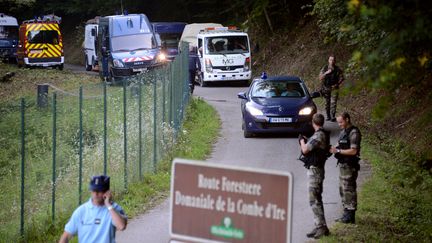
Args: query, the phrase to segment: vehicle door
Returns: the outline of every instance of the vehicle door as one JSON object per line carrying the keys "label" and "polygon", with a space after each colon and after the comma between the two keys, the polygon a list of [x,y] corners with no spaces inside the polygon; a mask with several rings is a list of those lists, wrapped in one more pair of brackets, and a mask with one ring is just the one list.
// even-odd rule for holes
{"label": "vehicle door", "polygon": [[199,60],[198,61],[200,65],[197,68],[200,75],[201,73],[205,67],[204,58],[204,51],[203,42],[203,38],[198,38],[198,44],[197,55]]}
{"label": "vehicle door", "polygon": [[99,25],[98,32],[98,41],[100,45],[100,48],[96,49],[98,50],[97,54],[100,60],[100,71],[102,76],[104,77],[108,77],[109,75],[109,70],[110,50],[110,43],[109,28],[108,24],[102,24],[104,25]]}
{"label": "vehicle door", "polygon": [[26,48],[28,52],[28,58],[54,58],[62,56],[62,45],[61,36],[59,28],[57,24],[50,24],[46,23],[44,24],[30,24],[27,30],[27,40]]}

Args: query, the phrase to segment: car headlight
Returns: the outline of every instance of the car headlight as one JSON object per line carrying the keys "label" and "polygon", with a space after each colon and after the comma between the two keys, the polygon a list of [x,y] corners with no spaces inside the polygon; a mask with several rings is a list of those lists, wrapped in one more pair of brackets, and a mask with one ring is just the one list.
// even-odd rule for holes
{"label": "car headlight", "polygon": [[262,116],[264,115],[263,112],[255,107],[251,106],[253,105],[249,103],[246,103],[246,110],[253,116]]}
{"label": "car headlight", "polygon": [[211,73],[213,72],[213,69],[212,64],[210,59],[206,58],[205,61],[206,72]]}
{"label": "car headlight", "polygon": [[119,59],[114,59],[113,62],[114,67],[124,67],[124,66],[123,62]]}
{"label": "car headlight", "polygon": [[165,54],[164,53],[160,53],[157,57],[157,61],[160,62],[165,62],[167,59]]}
{"label": "car headlight", "polygon": [[305,107],[303,108],[299,111],[299,115],[309,115],[313,112],[313,108],[309,107]]}

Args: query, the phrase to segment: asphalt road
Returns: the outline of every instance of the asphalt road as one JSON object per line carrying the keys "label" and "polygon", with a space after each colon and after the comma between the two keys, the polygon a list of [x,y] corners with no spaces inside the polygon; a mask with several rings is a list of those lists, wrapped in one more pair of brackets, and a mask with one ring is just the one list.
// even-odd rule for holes
{"label": "asphalt road", "polygon": [[[196,86],[195,95],[203,98],[217,110],[222,121],[221,135],[214,147],[212,154],[208,161],[217,163],[260,168],[282,171],[288,171],[292,173],[294,181],[292,242],[305,242],[310,240],[304,235],[314,227],[312,212],[308,202],[306,170],[301,162],[297,160],[300,153],[297,136],[244,138],[241,127],[240,99],[237,98],[237,92],[246,91],[247,87],[211,87],[203,88]],[[117,241],[121,243],[138,242],[160,243],[169,241],[169,201],[168,199],[160,205],[129,222],[127,230],[123,232],[118,232]],[[338,188],[338,170],[335,159],[331,157],[327,162],[323,198],[327,222],[330,226],[339,215],[341,206]],[[335,145],[339,129],[336,123],[327,122],[324,127],[332,132],[331,142]]]}

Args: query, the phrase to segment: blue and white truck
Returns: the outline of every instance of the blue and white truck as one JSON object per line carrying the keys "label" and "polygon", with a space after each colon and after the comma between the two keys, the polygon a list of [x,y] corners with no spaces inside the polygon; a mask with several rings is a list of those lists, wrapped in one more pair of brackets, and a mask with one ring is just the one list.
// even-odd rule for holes
{"label": "blue and white truck", "polygon": [[16,59],[17,48],[19,35],[19,26],[16,18],[0,13],[0,59],[10,61],[15,61]]}
{"label": "blue and white truck", "polygon": [[135,74],[141,73],[166,63],[166,56],[162,53],[158,44],[152,27],[146,15],[142,14],[119,15],[107,16],[99,18],[98,33],[98,55],[99,73],[102,79],[109,82],[114,81],[121,80]]}
{"label": "blue and white truck", "polygon": [[175,56],[178,55],[178,48],[181,36],[186,25],[186,23],[182,22],[152,22],[153,27],[154,31],[159,37],[161,42],[161,46],[162,50],[170,61],[174,60]]}

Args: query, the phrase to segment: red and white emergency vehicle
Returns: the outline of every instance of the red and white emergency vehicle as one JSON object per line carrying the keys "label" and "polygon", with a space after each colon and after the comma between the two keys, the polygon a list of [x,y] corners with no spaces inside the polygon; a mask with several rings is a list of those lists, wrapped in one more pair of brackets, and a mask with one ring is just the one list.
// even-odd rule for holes
{"label": "red and white emergency vehicle", "polygon": [[19,66],[32,67],[32,66],[51,67],[56,67],[62,70],[64,63],[64,58],[62,37],[59,25],[62,19],[53,15],[46,15],[41,18],[23,21],[19,29],[19,39],[17,55],[17,61]]}

